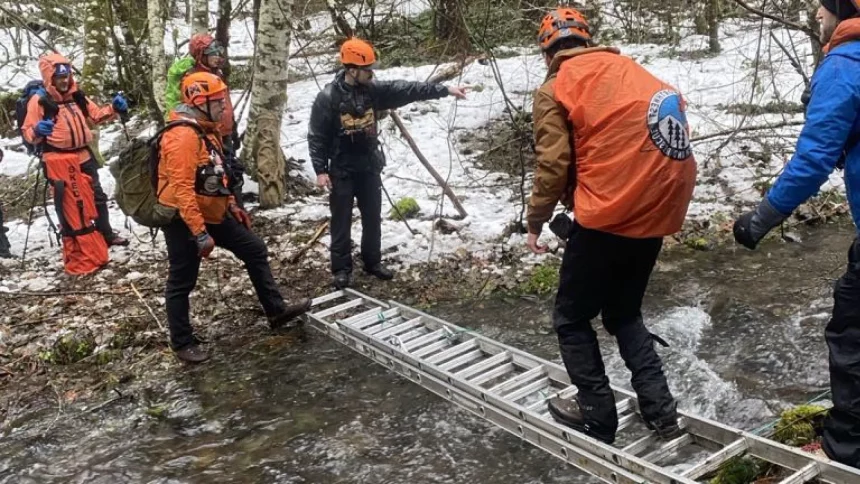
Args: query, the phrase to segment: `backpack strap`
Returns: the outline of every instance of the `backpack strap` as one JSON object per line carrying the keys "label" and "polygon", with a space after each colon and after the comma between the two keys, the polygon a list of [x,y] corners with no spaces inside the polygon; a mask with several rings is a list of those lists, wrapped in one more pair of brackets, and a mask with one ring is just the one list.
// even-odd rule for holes
{"label": "backpack strap", "polygon": [[[164,134],[171,129],[178,126],[185,126],[190,127],[195,130],[199,138],[204,144],[209,151],[215,151],[223,158],[223,154],[208,138],[202,127],[195,121],[188,119],[180,119],[168,123],[154,134],[147,143],[150,145],[150,149],[155,150],[160,150],[160,143]],[[158,182],[158,165],[150,166],[150,173],[152,186],[157,190]],[[166,185],[157,195],[156,200],[166,187]],[[229,169],[225,162],[225,170]]]}

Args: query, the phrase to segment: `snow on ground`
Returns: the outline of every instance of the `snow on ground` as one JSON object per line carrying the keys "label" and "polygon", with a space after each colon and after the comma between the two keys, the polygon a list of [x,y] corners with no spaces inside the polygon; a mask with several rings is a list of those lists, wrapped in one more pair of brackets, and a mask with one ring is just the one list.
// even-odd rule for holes
{"label": "snow on ground", "polygon": [[[393,200],[413,196],[421,208],[420,218],[409,222],[417,234],[412,236],[401,223],[386,218],[391,206],[383,195],[383,248],[391,250],[389,256],[409,264],[464,250],[481,256],[505,246],[521,246],[525,239],[518,234],[502,240],[505,227],[518,216],[520,209],[515,181],[502,174],[488,172],[475,166],[476,154],[461,155],[458,139],[462,132],[478,128],[504,116],[505,103],[491,66],[474,63],[467,67],[460,78],[449,83],[472,87],[465,102],[449,98],[413,104],[398,111],[422,152],[452,186],[470,216],[459,222],[460,232],[445,236],[432,228],[440,213],[449,218],[457,213],[409,148],[389,118],[380,124],[387,161],[382,180]],[[743,103],[763,105],[775,100],[798,102],[803,82],[780,49],[766,38],[759,44],[758,23],[725,24],[721,37],[723,54],[708,58],[693,55],[707,46],[706,37],[689,35],[678,48],[654,45],[621,45],[622,53],[637,60],[656,76],[680,89],[686,97],[693,138],[737,127],[744,116],[725,113],[725,106]],[[775,153],[758,166],[742,153],[762,149],[741,133],[714,158],[714,153],[725,137],[693,144],[699,163],[699,181],[689,216],[700,220],[735,211],[739,205],[754,203],[760,196],[753,185],[763,175],[776,174],[791,153]],[[313,180],[306,139],[310,108],[317,93],[333,77],[330,71],[317,77],[289,84],[289,98],[282,128],[282,145],[287,155],[305,161],[300,175]],[[516,55],[498,60],[498,68],[505,91],[513,103],[530,112],[532,91],[542,83],[546,67],[535,49],[512,49]],[[262,214],[269,217],[306,222],[310,228],[329,215],[325,193]],[[331,22],[326,11],[310,17],[305,27],[310,34],[293,36],[293,52],[302,48],[302,39],[317,37],[315,48],[334,48],[326,37],[310,35],[330,28]],[[7,155],[0,167],[0,175],[23,176],[31,162],[30,158],[9,148],[18,144],[18,140],[0,140]],[[232,24],[231,55],[251,55],[251,19]],[[32,226],[28,254],[59,259],[56,248],[48,247],[42,216]],[[433,73],[434,66],[380,70],[377,78],[423,80]],[[776,29],[773,34],[785,44],[792,44],[807,64],[811,61],[809,44],[802,35]],[[746,118],[746,126],[802,120],[802,115],[770,114]],[[8,224],[14,253],[22,253],[27,224],[15,220]],[[171,21],[165,41],[168,51],[174,51],[173,28],[184,39],[188,28],[183,22]],[[0,68],[0,82],[5,81],[7,89],[18,88],[29,79]],[[102,131],[101,146],[105,150],[122,132],[116,125]],[[426,7],[426,0],[398,4],[405,14],[414,15]],[[331,65],[331,53],[307,60],[294,58],[293,64]],[[775,129],[767,136],[788,136],[789,142],[798,133],[798,127]],[[112,194],[113,181],[106,167],[99,172],[106,190]],[[111,207],[114,226],[121,227],[125,217],[116,207]],[[753,60],[760,49],[763,61],[756,75]],[[360,221],[353,225],[353,239],[360,241]],[[840,177],[834,174],[830,186],[841,186]],[[757,76],[755,95],[750,97],[752,81]],[[250,180],[245,188],[253,191],[256,185]],[[246,109],[239,128],[248,122]],[[146,229],[138,226],[135,233],[146,234]],[[243,93],[233,92],[235,102]]]}

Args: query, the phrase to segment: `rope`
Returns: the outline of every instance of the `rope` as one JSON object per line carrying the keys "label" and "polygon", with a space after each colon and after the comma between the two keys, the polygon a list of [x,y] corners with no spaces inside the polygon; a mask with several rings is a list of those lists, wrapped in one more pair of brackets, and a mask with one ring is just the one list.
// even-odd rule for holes
{"label": "rope", "polygon": [[[780,419],[777,419],[760,427],[750,432],[756,435],[762,435],[766,432],[769,432],[779,423]],[[825,399],[831,395],[831,390],[828,390],[815,397],[805,403],[804,405],[810,405]]]}

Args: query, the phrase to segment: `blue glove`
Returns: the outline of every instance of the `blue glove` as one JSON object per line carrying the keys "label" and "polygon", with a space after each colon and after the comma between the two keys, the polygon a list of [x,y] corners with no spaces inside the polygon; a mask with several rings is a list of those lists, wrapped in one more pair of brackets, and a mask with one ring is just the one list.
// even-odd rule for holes
{"label": "blue glove", "polygon": [[42,120],[37,123],[35,130],[36,134],[40,137],[47,137],[51,135],[54,129],[54,122],[50,120]]}
{"label": "blue glove", "polygon": [[115,111],[123,114],[128,112],[128,105],[127,101],[122,94],[118,94],[113,98],[112,105]]}

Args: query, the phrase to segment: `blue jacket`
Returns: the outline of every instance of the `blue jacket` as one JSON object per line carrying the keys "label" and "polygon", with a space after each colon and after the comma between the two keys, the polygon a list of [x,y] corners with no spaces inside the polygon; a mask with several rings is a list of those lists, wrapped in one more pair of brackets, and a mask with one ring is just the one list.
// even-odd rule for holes
{"label": "blue jacket", "polygon": [[[768,194],[767,199],[774,208],[785,215],[790,215],[799,205],[818,192],[821,186],[833,171],[851,137],[860,135],[860,41],[853,40],[837,45],[831,49],[814,73],[811,83],[811,96],[807,109],[806,121],[797,142],[796,152]],[[848,199],[855,225],[860,231],[860,143],[856,143],[846,154],[844,176]]]}

